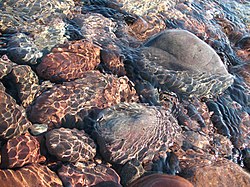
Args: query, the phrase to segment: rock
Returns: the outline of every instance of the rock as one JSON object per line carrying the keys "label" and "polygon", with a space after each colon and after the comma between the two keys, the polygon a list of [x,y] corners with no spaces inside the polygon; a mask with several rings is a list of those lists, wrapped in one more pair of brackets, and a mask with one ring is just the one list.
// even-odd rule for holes
{"label": "rock", "polygon": [[142,59],[138,61],[134,71],[140,75],[144,79],[148,81],[156,87],[165,90],[169,90],[190,97],[195,95],[197,96],[216,95],[222,92],[232,84],[234,79],[232,75],[228,73],[226,68],[220,58],[212,48],[193,34],[184,30],[167,30],[157,35],[144,44],[146,45],[141,50]]}
{"label": "rock", "polygon": [[42,62],[38,65],[37,70],[39,76],[45,79],[49,79],[50,81],[57,82],[68,81],[76,79],[81,78],[84,73],[89,70],[93,70],[97,67],[100,62],[100,47],[88,41],[79,40],[77,41],[73,41],[63,44],[59,45],[52,49],[51,53],[42,58]]}
{"label": "rock", "polygon": [[230,186],[234,187],[241,186],[245,186],[245,187],[249,186],[250,182],[250,175],[239,166],[231,161],[225,160],[220,163],[220,162],[205,166],[201,167],[200,167],[198,163],[193,169],[194,169],[192,176],[188,179],[196,186],[202,186],[206,187],[221,186],[225,187]]}
{"label": "rock", "polygon": [[2,163],[1,167],[8,168],[14,168],[21,167],[27,164],[34,163],[38,163],[40,160],[40,147],[39,143],[33,136],[26,134],[27,135],[22,135],[18,137],[8,140],[6,144],[2,148]]}
{"label": "rock", "polygon": [[122,103],[103,110],[100,114],[94,126],[95,129],[93,135],[97,138],[97,142],[100,148],[100,152],[104,158],[106,160],[112,163],[123,164],[132,159],[137,159],[141,162],[144,160],[152,160],[155,155],[160,152],[165,152],[173,143],[180,144],[182,136],[181,135],[181,130],[174,117],[170,113],[169,111],[156,107],[145,106],[145,105],[134,103]]}
{"label": "rock", "polygon": [[48,125],[46,124],[33,124],[29,129],[31,134],[37,136],[35,135],[39,135],[45,132],[47,132],[48,128]]}
{"label": "rock", "polygon": [[88,116],[92,109],[101,109],[124,101],[128,102],[137,101],[138,99],[135,92],[133,85],[126,76],[118,78],[111,75],[104,75],[97,71],[90,71],[84,73],[82,78],[73,81],[55,85],[50,89],[44,92],[38,97],[34,101],[32,105],[28,109],[28,115],[30,120],[34,123],[39,123],[48,124],[50,128],[54,126],[61,126],[61,124],[67,127],[83,129],[84,127],[84,117]]}
{"label": "rock", "polygon": [[69,129],[61,128],[59,129],[54,129],[46,133],[46,145],[48,150],[50,154],[56,156],[58,160],[72,162],[83,161],[87,161],[93,159],[96,153],[96,147],[94,141],[82,130],[80,131],[76,129]]}
{"label": "rock", "polygon": [[120,180],[119,175],[111,168],[103,164],[91,163],[81,163],[79,162],[74,165],[72,164],[61,165],[63,166],[58,170],[58,174],[62,181],[65,186],[90,186],[97,185],[98,187],[98,184],[107,181],[111,182],[111,184],[115,183],[115,185],[119,186]]}
{"label": "rock", "polygon": [[26,116],[26,114],[24,108],[16,104],[16,101],[8,94],[2,90],[0,90],[0,122],[1,126],[0,133],[0,139],[9,139],[20,135],[26,131],[31,124],[28,120]]}
{"label": "rock", "polygon": [[37,186],[49,187],[53,186],[58,187],[62,187],[62,183],[58,176],[53,172],[46,166],[36,164],[32,165],[26,166],[25,167],[15,170],[9,170],[11,169],[5,170],[0,170],[0,183],[2,187],[15,187],[20,186],[39,187]]}
{"label": "rock", "polygon": [[37,76],[30,66],[26,65],[16,65],[18,66],[14,66],[12,71],[9,76],[10,82],[12,82],[16,88],[17,90],[17,95],[22,105],[22,106],[26,108],[34,99],[39,87],[39,81]]}
{"label": "rock", "polygon": [[182,177],[169,175],[163,174],[154,174],[146,176],[145,176],[138,179],[128,186],[131,187],[173,187],[171,186],[178,187],[193,187],[193,186],[190,182],[183,178]]}

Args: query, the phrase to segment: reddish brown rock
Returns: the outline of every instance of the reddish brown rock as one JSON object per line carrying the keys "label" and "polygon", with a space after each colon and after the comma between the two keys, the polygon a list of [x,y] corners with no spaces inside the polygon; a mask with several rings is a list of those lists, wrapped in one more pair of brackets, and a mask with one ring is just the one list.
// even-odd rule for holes
{"label": "reddish brown rock", "polygon": [[27,121],[26,114],[24,108],[16,104],[16,101],[9,95],[2,90],[0,90],[0,139],[9,139],[15,136],[17,136],[25,132],[31,124],[28,120]]}
{"label": "reddish brown rock", "polygon": [[81,161],[87,161],[94,158],[94,157],[96,153],[96,147],[94,141],[82,130],[80,131],[76,129],[69,129],[62,128],[58,129],[54,129],[50,131],[46,134],[46,145],[49,152],[51,154],[57,157],[59,160],[64,161],[74,162]]}
{"label": "reddish brown rock", "polygon": [[174,176],[163,174],[153,174],[148,176],[142,177],[138,179],[128,186],[131,187],[193,187],[193,186],[190,182],[183,178],[178,176]]}
{"label": "reddish brown rock", "polygon": [[247,187],[250,183],[250,174],[245,171],[237,164],[227,159],[219,158],[215,155],[213,155],[199,151],[187,150],[183,155],[178,157],[180,161],[181,172],[180,175],[192,182],[194,186],[202,186],[209,187],[220,186],[225,187],[230,186],[234,187],[241,186]]}
{"label": "reddish brown rock", "polygon": [[115,183],[115,184],[119,184],[120,183],[120,179],[118,174],[111,168],[105,165],[101,164],[91,163],[87,164],[78,162],[74,165],[72,164],[64,165],[59,169],[58,174],[62,181],[65,186],[71,185],[69,186],[91,186],[100,183],[104,181],[111,181]]}
{"label": "reddish brown rock", "polygon": [[13,138],[9,140],[8,141],[4,147],[2,147],[2,167],[12,168],[21,167],[25,165],[26,164],[39,162],[40,156],[40,147],[39,143],[33,136],[26,134],[27,135],[22,135],[16,138]]}
{"label": "reddish brown rock", "polygon": [[74,79],[83,77],[84,72],[95,69],[100,62],[100,47],[99,47],[88,41],[78,40],[80,41],[73,41],[68,43],[62,44],[52,49],[52,52],[43,58],[41,63],[38,65],[37,69],[38,75],[43,78],[48,79],[54,82],[74,80]]}
{"label": "reddish brown rock", "polygon": [[166,27],[164,20],[160,17],[157,16],[152,13],[146,16],[140,17],[138,16],[134,22],[130,25],[129,26],[129,34],[137,39],[141,41],[145,41],[154,35],[164,30]]}
{"label": "reddish brown rock", "polygon": [[93,109],[101,109],[124,101],[128,102],[137,101],[138,98],[132,84],[127,77],[122,77],[118,78],[111,75],[104,75],[97,71],[90,71],[84,73],[82,78],[74,81],[69,82],[65,82],[62,84],[54,85],[51,89],[44,92],[37,98],[35,99],[33,104],[29,107],[28,112],[30,120],[35,123],[41,123],[48,124],[51,126],[59,126],[63,123],[67,126],[75,127],[79,124],[79,128],[83,128],[84,124],[82,123],[85,116]]}
{"label": "reddish brown rock", "polygon": [[[123,61],[124,57],[124,56],[121,55],[121,51],[117,50],[119,49],[114,49],[112,45],[111,44],[108,48],[101,51],[101,57],[102,61],[104,64],[105,68],[106,68],[114,74],[120,76],[126,75],[126,72]],[[120,55],[119,53],[120,51]]]}
{"label": "reddish brown rock", "polygon": [[57,187],[61,187],[63,186],[61,181],[57,175],[53,172],[46,166],[35,164],[36,165],[31,165],[21,168],[17,170],[0,170],[0,183],[2,187],[15,187],[19,186],[36,187],[40,186],[43,187],[52,187],[50,186]]}
{"label": "reddish brown rock", "polygon": [[30,66],[26,65],[16,65],[18,66],[14,66],[9,78],[11,78],[11,80],[16,86],[16,87],[18,94],[18,98],[20,99],[22,106],[27,107],[33,100],[38,90],[38,78],[34,71],[32,70]]}

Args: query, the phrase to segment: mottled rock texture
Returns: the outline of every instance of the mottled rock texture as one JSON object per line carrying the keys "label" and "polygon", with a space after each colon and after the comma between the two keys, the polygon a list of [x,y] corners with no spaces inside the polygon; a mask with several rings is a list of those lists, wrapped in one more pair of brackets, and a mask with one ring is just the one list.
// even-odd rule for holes
{"label": "mottled rock texture", "polygon": [[135,101],[138,99],[132,84],[127,77],[122,77],[118,78],[114,76],[110,75],[105,75],[97,71],[90,71],[85,73],[84,73],[82,78],[69,82],[65,82],[62,84],[58,84],[54,86],[50,89],[42,93],[39,97],[35,99],[33,103],[28,110],[29,119],[34,123],[43,123],[48,124],[51,126],[55,125],[59,126],[63,123],[67,126],[76,127],[78,121],[79,123],[79,128],[83,128],[84,124],[81,124],[84,119],[92,109],[101,109],[124,101],[129,102]]}
{"label": "mottled rock texture", "polygon": [[82,130],[80,131],[76,129],[69,129],[62,128],[58,129],[54,129],[46,133],[46,145],[49,152],[51,154],[57,157],[59,160],[64,161],[72,162],[83,161],[87,161],[93,159],[96,153],[96,147],[94,141]]}
{"label": "mottled rock texture", "polygon": [[115,184],[119,185],[120,181],[120,177],[119,176],[112,168],[108,167],[103,164],[91,163],[79,163],[81,162],[74,164],[76,165],[70,164],[64,165],[59,169],[58,174],[62,181],[65,186],[92,186],[104,181],[110,181],[115,183]]}
{"label": "mottled rock texture", "polygon": [[5,170],[0,170],[0,180],[1,186],[6,187],[26,186],[33,187],[41,186],[45,187],[49,187],[53,186],[58,187],[62,187],[62,183],[58,176],[53,172],[46,166],[35,164],[36,165],[31,165],[15,170],[9,170],[11,169]]}
{"label": "mottled rock texture", "polygon": [[119,164],[123,164],[132,159],[135,158],[141,161],[145,159],[152,160],[155,154],[166,151],[174,142],[178,144],[181,142],[181,130],[175,118],[169,113],[171,112],[160,108],[147,106],[135,103],[122,103],[104,110],[100,114],[94,127],[95,129],[94,135],[96,136],[100,151],[103,157],[110,162]]}

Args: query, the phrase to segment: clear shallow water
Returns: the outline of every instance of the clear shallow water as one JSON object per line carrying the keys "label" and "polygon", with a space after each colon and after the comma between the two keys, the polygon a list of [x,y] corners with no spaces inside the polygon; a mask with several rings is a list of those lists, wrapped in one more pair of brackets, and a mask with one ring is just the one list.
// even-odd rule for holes
{"label": "clear shallow water", "polygon": [[[3,36],[1,39],[3,43],[7,42],[7,49],[11,44],[18,49],[13,53],[13,60],[17,60],[16,56],[28,53],[26,60],[33,59],[32,63],[40,60],[41,55],[48,53],[54,45],[62,43],[68,40],[76,40],[84,38],[88,39],[101,46],[102,49],[118,54],[119,58],[129,62],[135,62],[139,58],[136,53],[143,44],[155,34],[166,29],[183,29],[188,30],[213,47],[219,55],[230,73],[234,75],[235,79],[234,84],[224,91],[220,96],[212,98],[206,98],[199,103],[185,98],[179,98],[173,93],[169,93],[161,92],[159,96],[166,94],[166,100],[171,101],[178,100],[180,109],[176,115],[179,123],[186,129],[190,128],[195,131],[202,129],[196,123],[206,126],[212,125],[204,121],[210,119],[213,123],[218,132],[234,146],[234,153],[225,153],[228,157],[236,162],[242,163],[242,152],[245,153],[250,146],[250,140],[249,136],[250,130],[250,82],[249,67],[250,59],[249,55],[250,5],[250,1],[232,1],[228,0],[222,1],[204,0],[206,1],[187,1],[183,0],[177,1],[156,0],[148,1],[126,0],[118,0],[119,4],[113,1],[97,0],[84,0],[83,6],[80,2],[81,8],[73,6],[73,1],[65,0],[58,4],[53,0],[51,5],[44,2],[34,1],[36,5],[29,9],[20,0],[13,9],[7,4],[11,5],[12,1],[0,1],[0,3],[8,2],[0,12],[0,29]],[[204,78],[199,74],[192,75],[191,79],[189,73],[178,71],[172,72],[167,72],[174,78],[178,78],[179,82],[171,79],[172,82],[170,86],[177,87],[184,82],[193,82],[192,77],[200,78],[201,82],[205,79],[213,79],[213,76]],[[201,108],[206,106],[210,112],[204,112],[209,117],[205,118]],[[160,91],[153,84],[145,86],[152,88],[156,92]],[[0,52],[4,54],[6,50],[4,44]],[[223,154],[221,150],[215,150],[217,155]],[[22,32],[22,34],[18,34],[13,37],[10,35],[17,32]],[[151,70],[157,72],[161,69],[157,67]],[[84,15],[73,16],[81,11]],[[46,9],[41,15],[39,9]],[[203,87],[207,87],[201,83],[197,86]],[[136,37],[132,39],[128,34]],[[131,74],[131,79],[136,75]],[[35,22],[29,23],[30,19]],[[19,46],[18,41],[23,45]],[[90,17],[87,13],[92,13]],[[139,82],[139,86],[144,83]],[[21,12],[20,16],[17,11]]]}

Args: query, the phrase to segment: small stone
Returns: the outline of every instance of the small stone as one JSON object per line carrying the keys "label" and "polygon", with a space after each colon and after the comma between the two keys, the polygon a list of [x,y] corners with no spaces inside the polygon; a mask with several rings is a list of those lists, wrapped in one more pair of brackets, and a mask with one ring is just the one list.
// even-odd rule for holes
{"label": "small stone", "polygon": [[27,164],[34,163],[38,163],[40,158],[40,147],[39,143],[33,136],[26,134],[27,135],[22,135],[18,137],[10,139],[2,148],[2,163],[1,167],[8,168],[14,168],[21,167]]}
{"label": "small stone", "polygon": [[41,134],[45,132],[47,132],[48,128],[48,125],[46,124],[33,124],[33,125],[29,127],[30,132],[31,134],[36,136]]}

